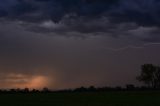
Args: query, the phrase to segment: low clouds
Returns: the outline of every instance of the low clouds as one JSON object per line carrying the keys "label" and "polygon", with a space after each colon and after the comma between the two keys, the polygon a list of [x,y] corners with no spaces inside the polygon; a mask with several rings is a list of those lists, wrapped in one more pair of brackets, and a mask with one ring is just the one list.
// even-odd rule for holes
{"label": "low clouds", "polygon": [[21,24],[26,30],[37,33],[41,33],[46,34],[52,36],[75,37],[73,38],[89,38],[93,36],[103,36],[117,38],[117,39],[122,38],[135,39],[138,41],[140,41],[148,43],[159,42],[160,38],[159,37],[159,27],[157,26],[140,26],[135,23],[131,22],[130,23],[126,22],[120,23],[114,23],[110,22],[108,18],[104,17],[97,19],[87,20],[86,18],[72,19],[65,18],[58,23],[54,23],[53,21],[49,20],[44,21],[39,23],[23,23]]}

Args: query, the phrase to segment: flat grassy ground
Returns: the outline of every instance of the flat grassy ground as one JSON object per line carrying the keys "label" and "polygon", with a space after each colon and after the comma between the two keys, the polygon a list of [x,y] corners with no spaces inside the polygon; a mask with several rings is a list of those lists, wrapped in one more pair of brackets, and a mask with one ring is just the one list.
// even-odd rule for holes
{"label": "flat grassy ground", "polygon": [[136,91],[131,92],[127,91],[129,92],[103,92],[77,93],[51,93],[27,94],[0,94],[0,106],[160,106],[160,91],[142,91],[134,92]]}

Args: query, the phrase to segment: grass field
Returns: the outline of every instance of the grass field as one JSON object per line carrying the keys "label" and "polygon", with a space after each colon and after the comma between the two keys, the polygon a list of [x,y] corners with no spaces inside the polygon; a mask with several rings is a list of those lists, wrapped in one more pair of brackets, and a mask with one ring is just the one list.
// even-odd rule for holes
{"label": "grass field", "polygon": [[0,94],[0,106],[160,106],[160,92],[158,91],[145,91],[141,92],[107,92],[81,93],[48,93],[34,94]]}

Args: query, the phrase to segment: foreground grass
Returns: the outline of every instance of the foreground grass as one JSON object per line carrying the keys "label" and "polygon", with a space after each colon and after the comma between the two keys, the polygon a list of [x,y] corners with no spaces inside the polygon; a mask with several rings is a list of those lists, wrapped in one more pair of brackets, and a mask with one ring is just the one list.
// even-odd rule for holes
{"label": "foreground grass", "polygon": [[0,106],[160,106],[160,92],[158,91],[141,91],[137,92],[106,92],[80,93],[48,93],[34,94],[0,94]]}

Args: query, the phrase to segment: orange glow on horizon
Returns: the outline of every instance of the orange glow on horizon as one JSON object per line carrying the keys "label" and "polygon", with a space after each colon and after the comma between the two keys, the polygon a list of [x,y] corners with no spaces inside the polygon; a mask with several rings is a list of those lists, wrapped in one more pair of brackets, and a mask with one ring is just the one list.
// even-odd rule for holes
{"label": "orange glow on horizon", "polygon": [[20,84],[16,86],[18,87],[19,85],[19,88],[23,88],[26,87],[32,89],[34,88],[37,89],[45,87],[48,85],[48,78],[43,76],[35,76],[29,80],[26,84]]}
{"label": "orange glow on horizon", "polygon": [[33,75],[17,74],[11,74],[13,73],[6,75],[2,75],[4,76],[3,80],[0,80],[0,86],[5,89],[15,88],[19,88],[21,89],[25,88],[34,89],[41,89],[45,87],[48,87],[49,85],[50,80],[48,76],[40,75]]}

